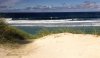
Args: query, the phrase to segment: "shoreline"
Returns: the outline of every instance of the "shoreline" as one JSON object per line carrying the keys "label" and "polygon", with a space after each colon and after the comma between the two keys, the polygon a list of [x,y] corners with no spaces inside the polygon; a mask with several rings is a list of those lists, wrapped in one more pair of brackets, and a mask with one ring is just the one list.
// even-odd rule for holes
{"label": "shoreline", "polygon": [[6,21],[9,25],[14,26],[33,26],[46,27],[74,27],[81,26],[79,27],[84,26],[100,26],[100,21],[94,21],[90,20],[82,21],[75,21],[61,20],[8,20]]}

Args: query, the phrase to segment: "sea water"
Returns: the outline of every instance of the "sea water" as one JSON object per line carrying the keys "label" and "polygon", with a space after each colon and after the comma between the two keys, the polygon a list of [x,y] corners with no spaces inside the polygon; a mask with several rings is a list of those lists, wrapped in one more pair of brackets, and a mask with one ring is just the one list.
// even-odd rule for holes
{"label": "sea water", "polygon": [[19,20],[15,21],[17,20],[11,21],[9,21],[10,25],[12,25],[18,28],[19,29],[20,29],[31,34],[36,34],[40,31],[44,29],[51,30],[49,31],[54,31],[59,29],[63,29],[62,30],[66,28],[76,29],[74,30],[78,31],[76,30],[82,30],[87,32],[91,32],[95,30],[97,31],[95,32],[100,32],[99,29],[100,31],[100,20],[98,19],[99,20],[95,20],[81,21],[73,21],[59,20],[37,20],[33,21],[29,20],[23,20],[25,21],[21,20]]}
{"label": "sea water", "polygon": [[95,32],[100,32],[100,27],[98,26],[85,26],[77,27],[79,26],[75,27],[40,27],[36,26],[38,27],[34,26],[36,27],[32,26],[16,26],[17,28],[22,30],[28,33],[33,34],[33,35],[38,33],[40,31],[44,29],[46,29],[50,31],[57,31],[58,29],[62,29],[62,30],[66,28],[66,29],[69,28],[76,30],[76,31],[80,30],[90,33],[97,31]]}

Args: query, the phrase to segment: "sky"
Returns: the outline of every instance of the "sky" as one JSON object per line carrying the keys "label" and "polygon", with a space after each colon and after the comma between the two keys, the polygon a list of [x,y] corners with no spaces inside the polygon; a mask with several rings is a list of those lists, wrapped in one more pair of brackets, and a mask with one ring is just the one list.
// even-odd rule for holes
{"label": "sky", "polygon": [[[20,11],[26,12],[30,11],[28,12],[38,12],[38,11],[42,12],[43,10],[48,11],[52,11],[52,12],[57,10],[58,11],[62,11],[66,12],[67,9],[69,12],[69,7],[73,12],[74,10],[74,9],[78,11],[82,11],[80,10],[87,11],[99,11],[100,7],[99,3],[100,5],[100,0],[0,0],[0,12],[9,12],[13,11],[14,12],[19,12],[17,11],[21,12]],[[61,8],[52,9],[55,7],[64,7],[64,9],[59,9]],[[38,8],[39,9],[34,9],[34,8]]]}

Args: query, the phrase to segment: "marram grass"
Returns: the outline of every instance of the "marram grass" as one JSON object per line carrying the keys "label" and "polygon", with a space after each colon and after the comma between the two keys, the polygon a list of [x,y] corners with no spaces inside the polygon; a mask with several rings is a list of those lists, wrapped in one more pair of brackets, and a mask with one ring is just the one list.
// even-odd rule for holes
{"label": "marram grass", "polygon": [[52,34],[63,33],[67,33],[80,34],[89,34],[98,35],[99,37],[100,33],[100,27],[96,27],[90,26],[92,27],[88,27],[82,26],[84,27],[57,27],[49,28],[45,28],[45,27],[41,29],[41,30],[36,33],[38,34],[33,35],[34,40],[35,39],[45,36]]}
{"label": "marram grass", "polygon": [[33,36],[32,35],[25,32],[14,27],[8,25],[2,20],[0,20],[0,44],[22,44],[30,42],[29,39],[32,39]]}

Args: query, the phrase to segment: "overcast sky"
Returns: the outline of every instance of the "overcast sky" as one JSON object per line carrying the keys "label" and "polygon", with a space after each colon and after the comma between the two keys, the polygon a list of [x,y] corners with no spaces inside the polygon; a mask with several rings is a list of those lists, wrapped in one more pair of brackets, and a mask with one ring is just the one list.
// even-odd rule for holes
{"label": "overcast sky", "polygon": [[[99,11],[99,8],[100,0],[0,0],[0,12],[5,12],[3,11],[7,12],[5,11],[9,12],[12,11],[16,12],[21,11],[31,11],[29,12],[33,11],[34,12],[38,9],[34,10],[34,7],[42,7],[46,6],[47,7],[52,7],[50,8],[55,7],[63,7],[61,6],[71,7],[72,10],[75,10],[73,9],[79,7],[81,11],[83,7],[83,10],[86,10],[86,8],[89,10],[87,11],[95,10],[96,6],[97,7]],[[58,9],[52,10],[51,10],[49,8],[45,10],[44,8],[45,12],[46,11],[50,10],[51,11],[54,11]],[[37,12],[39,11],[43,11],[40,9],[39,8]],[[60,10],[62,11],[66,11],[66,9],[64,10]],[[93,9],[88,9],[89,8],[95,8]]]}

